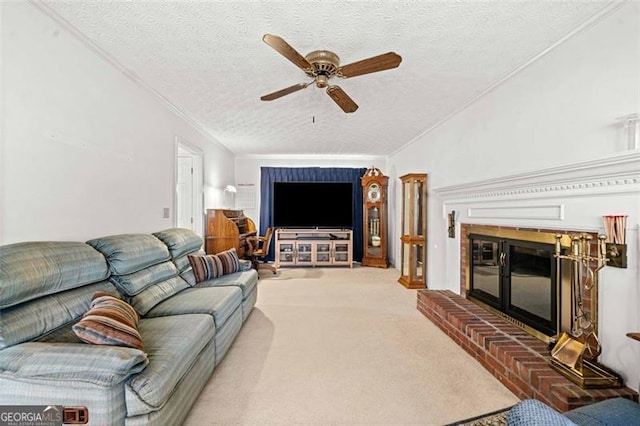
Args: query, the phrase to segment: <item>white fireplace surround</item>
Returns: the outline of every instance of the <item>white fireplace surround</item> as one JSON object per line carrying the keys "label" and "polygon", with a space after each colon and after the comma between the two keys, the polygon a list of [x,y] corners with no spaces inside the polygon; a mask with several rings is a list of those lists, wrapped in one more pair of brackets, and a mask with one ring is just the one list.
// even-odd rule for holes
{"label": "white fireplace surround", "polygon": [[[627,193],[640,194],[640,151],[636,150],[606,158],[535,171],[470,183],[439,188],[432,191],[444,202],[444,211],[447,212],[451,206],[465,204],[493,203],[507,201],[542,199],[560,199],[599,195],[608,196]],[[559,202],[558,204],[536,207],[550,207],[563,204]],[[504,208],[501,204],[493,208]]]}
{"label": "white fireplace surround", "polygon": [[460,264],[460,223],[569,231],[604,232],[602,215],[628,214],[626,238],[628,261],[628,269],[607,267],[601,271],[600,279],[599,331],[604,350],[599,360],[622,375],[627,386],[637,390],[640,383],[640,344],[626,337],[626,333],[640,330],[640,234],[638,225],[640,221],[640,150],[632,150],[600,159],[463,184],[432,189],[430,195],[433,211],[441,208],[442,216],[430,222],[430,226],[442,227],[445,234],[447,212],[456,211],[456,239],[447,239],[444,250],[429,246],[436,258],[429,261],[431,266],[446,264],[446,282],[449,289],[459,292]]}

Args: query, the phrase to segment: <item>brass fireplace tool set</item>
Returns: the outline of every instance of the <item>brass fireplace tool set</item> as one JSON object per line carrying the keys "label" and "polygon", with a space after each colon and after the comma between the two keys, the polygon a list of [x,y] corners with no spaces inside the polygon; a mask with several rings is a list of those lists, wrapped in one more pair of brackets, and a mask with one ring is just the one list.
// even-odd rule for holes
{"label": "brass fireplace tool set", "polygon": [[[583,388],[601,388],[622,387],[622,381],[618,375],[608,370],[597,363],[597,359],[601,352],[601,347],[597,332],[597,311],[598,277],[599,271],[607,265],[607,257],[606,236],[598,236],[597,245],[597,253],[595,257],[591,255],[593,236],[588,234],[578,234],[570,236],[570,245],[568,253],[563,254],[561,241],[565,236],[556,234],[555,253],[558,274],[563,259],[571,262],[571,333],[561,332],[551,352],[550,365],[569,379]],[[586,290],[590,295],[590,310],[585,310],[584,302]]]}

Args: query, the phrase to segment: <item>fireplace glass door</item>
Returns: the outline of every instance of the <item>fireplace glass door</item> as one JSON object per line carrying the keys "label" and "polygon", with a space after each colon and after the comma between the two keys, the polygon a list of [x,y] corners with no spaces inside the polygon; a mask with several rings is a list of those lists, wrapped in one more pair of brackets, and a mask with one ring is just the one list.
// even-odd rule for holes
{"label": "fireplace glass door", "polygon": [[494,237],[470,235],[470,269],[471,275],[469,296],[495,309],[505,316],[520,322],[547,336],[551,336],[557,333],[556,280],[557,268],[552,244],[506,239]]}
{"label": "fireplace glass door", "polygon": [[510,280],[509,311],[526,315],[531,315],[540,322],[544,324],[551,324],[553,317],[552,309],[554,296],[552,281],[552,264],[553,254],[551,250],[517,245],[509,245],[508,263]]}
{"label": "fireplace glass door", "polygon": [[500,260],[501,252],[499,240],[494,240],[479,238],[473,240],[472,249],[472,292],[475,297],[497,309],[501,308],[502,291],[501,290],[501,269]]}

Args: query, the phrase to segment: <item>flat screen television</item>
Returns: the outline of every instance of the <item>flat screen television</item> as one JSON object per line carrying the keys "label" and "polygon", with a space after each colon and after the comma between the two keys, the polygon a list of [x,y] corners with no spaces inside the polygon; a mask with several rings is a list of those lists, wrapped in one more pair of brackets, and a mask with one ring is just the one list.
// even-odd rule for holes
{"label": "flat screen television", "polygon": [[351,229],[353,225],[353,206],[352,183],[346,182],[274,182],[272,195],[272,212],[273,226],[279,228],[325,228]]}

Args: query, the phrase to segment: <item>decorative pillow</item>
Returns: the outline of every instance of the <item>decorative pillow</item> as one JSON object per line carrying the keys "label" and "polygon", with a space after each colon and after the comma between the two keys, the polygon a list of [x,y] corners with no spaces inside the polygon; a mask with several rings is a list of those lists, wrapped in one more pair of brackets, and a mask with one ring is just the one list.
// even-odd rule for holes
{"label": "decorative pillow", "polygon": [[235,248],[233,248],[214,255],[189,255],[188,258],[193,270],[196,282],[201,282],[227,274],[238,272],[240,269],[240,261]]}
{"label": "decorative pillow", "polygon": [[109,345],[129,347],[144,350],[143,343],[138,330],[139,316],[135,309],[125,302],[105,292],[95,292],[90,308],[79,322],[73,326],[73,330],[80,339],[88,343],[100,345]]}

